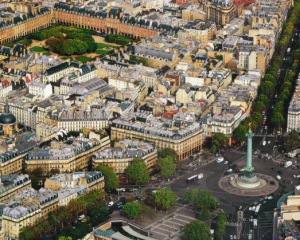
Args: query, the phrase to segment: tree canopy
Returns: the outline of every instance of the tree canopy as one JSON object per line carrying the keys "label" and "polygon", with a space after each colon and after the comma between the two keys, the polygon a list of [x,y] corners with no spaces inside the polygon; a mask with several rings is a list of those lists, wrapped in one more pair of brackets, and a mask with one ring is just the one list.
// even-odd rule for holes
{"label": "tree canopy", "polygon": [[199,220],[195,220],[188,224],[184,226],[184,238],[187,240],[207,240],[211,239],[211,235],[210,230],[207,225],[202,222],[197,221]]}
{"label": "tree canopy", "polygon": [[104,176],[105,182],[105,189],[108,191],[116,189],[119,185],[118,181],[118,177],[117,177],[116,173],[114,173],[113,169],[108,166],[99,165],[97,168],[98,171],[101,171]]}
{"label": "tree canopy", "polygon": [[97,49],[97,45],[90,33],[92,31],[69,26],[56,26],[52,27],[38,31],[30,35],[31,38],[38,40],[43,40],[47,39],[45,42],[46,46],[52,51],[57,53],[61,55],[67,55],[67,56],[75,54],[82,54],[88,52],[93,52]]}
{"label": "tree canopy", "polygon": [[216,238],[221,240],[225,234],[226,232],[226,214],[222,212],[218,213],[217,221],[217,225]]}
{"label": "tree canopy", "polygon": [[206,221],[210,219],[211,218],[211,214],[210,211],[206,210],[205,210],[201,212],[199,216],[199,220],[204,221]]}
{"label": "tree canopy", "polygon": [[155,202],[156,206],[157,206],[163,210],[167,211],[169,209],[175,205],[177,200],[177,195],[169,188],[164,188],[166,189],[161,189],[157,190],[154,196],[155,198]]}
{"label": "tree canopy", "polygon": [[290,152],[292,149],[300,144],[299,137],[299,135],[297,131],[296,130],[292,130],[292,131],[288,133],[284,140],[284,146],[285,152]]}
{"label": "tree canopy", "polygon": [[216,133],[213,135],[212,144],[212,149],[210,149],[214,152],[218,151],[221,147],[225,146],[227,142],[227,136],[226,138],[225,134],[221,133]]}
{"label": "tree canopy", "polygon": [[131,202],[127,203],[124,207],[124,211],[127,216],[131,219],[135,219],[136,218],[141,214],[142,210],[140,203],[136,202]]}
{"label": "tree canopy", "polygon": [[165,178],[170,178],[168,177],[172,176],[176,169],[176,163],[175,165],[174,160],[171,156],[167,156],[167,157],[159,159],[158,164],[160,171],[162,177]]}
{"label": "tree canopy", "polygon": [[127,175],[130,181],[136,184],[142,184],[146,183],[149,179],[149,175],[147,167],[143,160],[140,158],[135,158],[129,165],[126,169],[125,172]]}
{"label": "tree canopy", "polygon": [[218,205],[218,203],[210,191],[206,190],[194,189],[196,190],[188,191],[185,194],[185,199],[191,203],[197,208],[199,209],[206,210],[216,209]]}

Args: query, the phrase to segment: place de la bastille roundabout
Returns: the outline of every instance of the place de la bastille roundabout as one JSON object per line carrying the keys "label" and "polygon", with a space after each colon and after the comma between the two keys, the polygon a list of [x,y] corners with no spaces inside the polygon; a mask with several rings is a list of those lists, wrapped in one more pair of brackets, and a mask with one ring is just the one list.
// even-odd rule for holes
{"label": "place de la bastille roundabout", "polygon": [[219,184],[220,188],[232,194],[238,195],[249,196],[256,196],[267,195],[277,190],[278,186],[278,182],[272,177],[268,175],[260,173],[254,173],[254,168],[252,165],[252,139],[254,135],[251,129],[251,125],[249,125],[249,130],[247,134],[246,133],[247,139],[247,163],[244,171],[239,174],[233,174],[227,175],[220,179]]}

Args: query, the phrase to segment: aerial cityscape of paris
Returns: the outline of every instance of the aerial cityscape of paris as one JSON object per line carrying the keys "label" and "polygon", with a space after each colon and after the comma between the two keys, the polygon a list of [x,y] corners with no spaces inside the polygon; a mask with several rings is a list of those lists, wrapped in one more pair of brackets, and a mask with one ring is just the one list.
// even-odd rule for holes
{"label": "aerial cityscape of paris", "polygon": [[236,240],[300,240],[300,0],[43,0],[4,0],[0,5],[0,240]]}

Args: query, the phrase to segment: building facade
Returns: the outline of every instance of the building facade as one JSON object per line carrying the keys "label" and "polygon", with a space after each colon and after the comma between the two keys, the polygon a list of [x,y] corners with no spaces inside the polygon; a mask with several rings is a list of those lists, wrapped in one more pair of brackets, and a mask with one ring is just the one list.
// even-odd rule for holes
{"label": "building facade", "polygon": [[146,140],[153,143],[160,149],[170,148],[176,150],[177,158],[180,160],[184,159],[193,153],[193,151],[198,151],[202,149],[203,140],[202,136],[203,134],[203,130],[197,122],[180,120],[169,121],[166,123],[159,119],[154,118],[147,114],[143,113],[132,113],[121,116],[119,119],[111,120],[111,139],[124,139],[128,138],[133,139],[139,139]]}
{"label": "building facade", "polygon": [[115,143],[115,147],[106,149],[102,151],[96,152],[93,156],[93,166],[94,168],[99,165],[103,165],[111,167],[115,173],[120,174],[125,173],[125,170],[135,158],[141,158],[146,165],[150,173],[154,171],[155,165],[157,162],[157,149],[153,144],[140,141],[127,139],[123,139]]}
{"label": "building facade", "polygon": [[28,153],[25,161],[27,170],[32,170],[39,167],[43,168],[45,173],[51,173],[54,169],[62,173],[74,171],[79,170],[87,170],[89,165],[91,164],[91,157],[95,151],[102,149],[99,141],[95,139],[92,139],[87,141],[75,141],[69,139],[67,143],[56,142],[52,142],[48,149],[34,149]]}

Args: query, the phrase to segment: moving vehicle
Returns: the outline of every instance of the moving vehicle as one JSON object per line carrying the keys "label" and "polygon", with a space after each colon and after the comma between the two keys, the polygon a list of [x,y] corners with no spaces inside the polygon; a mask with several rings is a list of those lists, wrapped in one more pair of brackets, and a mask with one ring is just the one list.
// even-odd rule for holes
{"label": "moving vehicle", "polygon": [[203,178],[203,173],[201,173],[197,175],[194,175],[186,179],[186,182],[187,184],[196,180]]}
{"label": "moving vehicle", "polygon": [[286,53],[289,54],[290,54],[291,50],[291,48],[288,48]]}
{"label": "moving vehicle", "polygon": [[216,161],[218,162],[216,163],[220,163],[224,161],[224,157],[220,156],[221,157],[218,157]]}
{"label": "moving vehicle", "polygon": [[254,229],[257,229],[257,219],[254,219],[253,221],[253,225]]}
{"label": "moving vehicle", "polygon": [[255,211],[255,215],[259,215],[258,214],[260,210],[260,208],[262,204],[258,204],[260,205],[257,205]]}
{"label": "moving vehicle", "polygon": [[279,176],[278,174],[276,177],[277,180],[280,180],[281,178],[280,174]]}
{"label": "moving vehicle", "polygon": [[286,163],[285,161],[284,168],[288,168],[289,167],[293,164],[292,161],[287,161]]}

